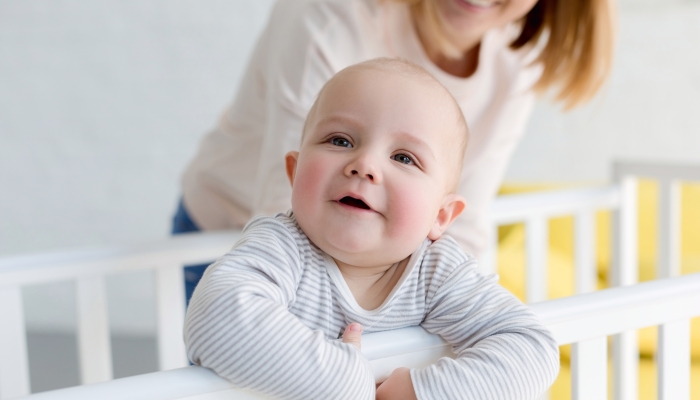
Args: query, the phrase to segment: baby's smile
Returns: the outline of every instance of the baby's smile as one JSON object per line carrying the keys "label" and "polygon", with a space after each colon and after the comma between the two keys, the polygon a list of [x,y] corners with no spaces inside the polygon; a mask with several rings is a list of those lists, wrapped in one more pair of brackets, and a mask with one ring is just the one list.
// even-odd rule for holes
{"label": "baby's smile", "polygon": [[341,198],[338,202],[353,208],[358,208],[366,210],[371,210],[371,209],[363,200],[349,196],[344,196],[346,197]]}
{"label": "baby's smile", "polygon": [[[346,216],[351,218],[345,222],[350,224],[355,218],[359,221],[364,220],[369,217],[383,215],[376,207],[378,206],[371,201],[371,200],[355,191],[344,191],[339,195],[334,197],[332,201],[341,211]],[[345,228],[350,228],[347,224]]]}

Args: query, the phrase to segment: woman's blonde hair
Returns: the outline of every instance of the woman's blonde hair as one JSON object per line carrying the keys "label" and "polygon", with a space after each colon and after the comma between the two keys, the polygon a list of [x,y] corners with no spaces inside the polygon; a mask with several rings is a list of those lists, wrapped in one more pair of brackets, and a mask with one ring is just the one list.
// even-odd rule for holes
{"label": "woman's blonde hair", "polygon": [[[539,0],[536,4],[520,22],[522,28],[520,34],[509,46],[513,49],[518,49],[528,46],[533,46],[541,40],[545,41],[536,61],[543,64],[543,74],[533,89],[542,94],[549,89],[554,89],[554,99],[563,103],[565,109],[570,109],[591,99],[603,84],[611,70],[614,50],[614,39],[615,27],[612,0]],[[393,0],[410,4],[413,13],[423,18],[429,34],[445,56],[455,58],[461,56],[460,52],[449,43],[434,0]]]}

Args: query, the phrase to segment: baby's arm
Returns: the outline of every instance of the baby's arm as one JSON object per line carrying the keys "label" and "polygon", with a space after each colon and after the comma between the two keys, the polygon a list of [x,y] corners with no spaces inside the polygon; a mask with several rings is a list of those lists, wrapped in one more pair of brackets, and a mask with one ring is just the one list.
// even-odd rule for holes
{"label": "baby's arm", "polygon": [[198,286],[190,303],[185,324],[185,341],[190,359],[197,364],[210,368],[239,387],[252,389],[272,396],[284,398],[350,398],[373,399],[375,390],[374,380],[368,362],[353,345],[325,339],[322,332],[309,329],[288,311],[287,305],[292,301],[299,277],[298,255],[294,241],[279,223],[253,224],[246,230],[244,238],[225,256],[208,269]]}
{"label": "baby's arm", "polygon": [[446,278],[429,301],[429,312],[422,326],[431,333],[438,334],[452,344],[457,359],[442,358],[436,363],[420,370],[416,369],[410,371],[414,388],[419,399],[443,398],[498,399],[534,399],[550,386],[557,375],[559,366],[558,346],[551,334],[539,321],[532,311],[505,289],[497,285],[495,276],[486,277],[479,272],[473,262],[461,266]]}

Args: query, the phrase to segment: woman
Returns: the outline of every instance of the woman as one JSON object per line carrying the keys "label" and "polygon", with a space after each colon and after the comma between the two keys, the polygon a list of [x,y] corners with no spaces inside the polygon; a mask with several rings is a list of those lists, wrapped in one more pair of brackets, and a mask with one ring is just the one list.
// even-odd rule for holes
{"label": "woman", "polygon": [[[537,95],[553,89],[555,100],[570,108],[590,99],[603,83],[611,68],[613,27],[612,0],[280,0],[275,6],[250,60],[236,99],[223,114],[216,128],[203,139],[198,152],[183,175],[183,200],[175,218],[174,233],[198,230],[241,228],[253,215],[283,212],[290,208],[290,189],[285,175],[284,154],[298,148],[305,116],[322,85],[338,71],[352,64],[376,57],[400,57],[423,67],[435,76],[456,98],[469,124],[472,136],[466,153],[459,191],[467,200],[468,207],[448,232],[468,251],[478,256],[487,246],[489,229],[488,210],[500,184],[510,158],[524,130]],[[189,297],[203,270],[203,266],[186,270]]]}

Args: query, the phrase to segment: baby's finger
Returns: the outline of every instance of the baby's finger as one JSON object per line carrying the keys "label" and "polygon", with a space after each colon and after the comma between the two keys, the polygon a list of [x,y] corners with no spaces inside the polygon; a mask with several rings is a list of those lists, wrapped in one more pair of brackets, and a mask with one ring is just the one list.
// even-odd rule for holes
{"label": "baby's finger", "polygon": [[345,331],[343,335],[342,342],[345,343],[351,344],[355,346],[359,349],[361,349],[361,342],[362,326],[357,323],[352,323],[346,327]]}

